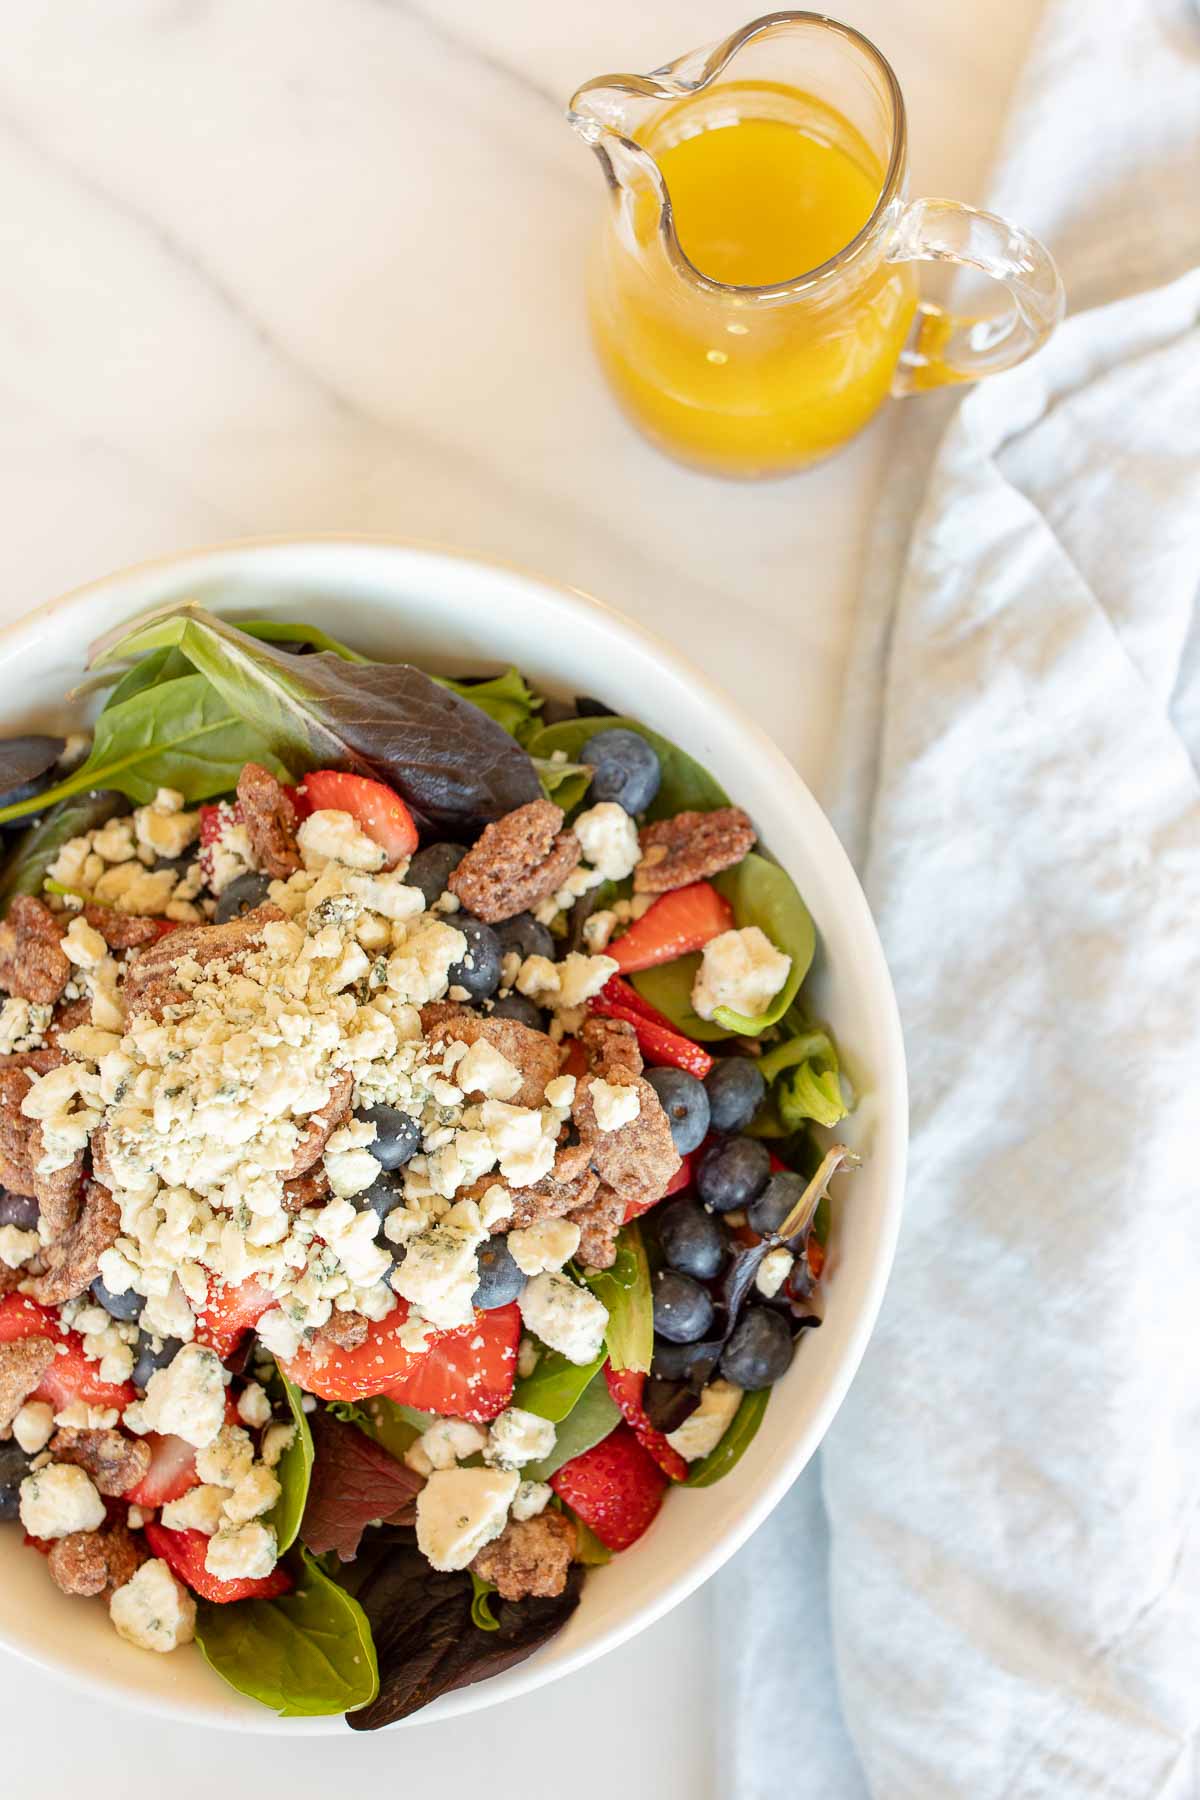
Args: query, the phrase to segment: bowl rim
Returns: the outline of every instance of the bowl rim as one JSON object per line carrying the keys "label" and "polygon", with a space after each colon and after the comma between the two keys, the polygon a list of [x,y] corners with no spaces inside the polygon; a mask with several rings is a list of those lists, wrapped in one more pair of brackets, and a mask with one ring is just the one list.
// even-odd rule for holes
{"label": "bowl rim", "polygon": [[[882,1118],[893,1121],[882,1174],[882,1228],[857,1314],[849,1326],[840,1363],[801,1438],[749,1500],[737,1521],[703,1551],[654,1599],[641,1602],[594,1639],[546,1663],[541,1656],[491,1679],[458,1690],[398,1724],[408,1726],[444,1722],[526,1694],[583,1668],[657,1622],[699,1588],[743,1546],[784,1497],[821,1444],[856,1374],[874,1329],[893,1264],[902,1215],[908,1143],[907,1067],[898,1004],[873,915],[847,852],[802,775],[757,722],[692,660],[628,613],[573,584],[555,579],[510,559],[408,535],[333,531],[276,534],[217,541],[137,561],[63,591],[0,626],[0,662],[12,641],[54,616],[83,607],[92,599],[155,575],[243,555],[254,562],[340,548],[422,556],[516,578],[548,595],[569,616],[601,616],[607,630],[634,643],[705,698],[769,768],[797,809],[797,831],[834,870],[844,906],[852,913],[866,985],[872,990],[884,1056],[872,1075]],[[165,1694],[131,1691],[130,1683],[101,1669],[80,1670],[0,1633],[0,1648],[101,1700],[192,1726],[286,1736],[328,1735],[349,1730],[342,1715],[283,1719],[265,1707],[226,1712]]]}

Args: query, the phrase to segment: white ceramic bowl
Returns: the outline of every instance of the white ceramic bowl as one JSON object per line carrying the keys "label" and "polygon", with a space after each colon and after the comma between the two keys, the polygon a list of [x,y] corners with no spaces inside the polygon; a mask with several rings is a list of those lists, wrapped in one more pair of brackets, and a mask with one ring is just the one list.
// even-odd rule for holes
{"label": "white ceramic bowl", "polygon": [[[906,1141],[906,1081],[898,1012],[876,932],[852,868],[815,800],[768,736],[671,648],[593,599],[496,564],[401,542],[322,539],[222,547],[124,571],[52,602],[0,633],[6,729],[79,723],[63,695],[79,680],[89,641],[125,619],[167,601],[192,598],[235,618],[268,615],[312,621],[368,652],[449,673],[516,663],[538,687],[561,693],[592,692],[674,739],[711,770],[755,820],[764,842],[792,874],[816,921],[820,948],[809,991],[834,1030],[860,1101],[840,1133],[866,1160],[840,1187],[834,1218],[824,1325],[806,1338],[751,1447],[726,1480],[710,1488],[671,1495],[654,1526],[635,1548],[589,1574],[582,1605],[564,1632],[534,1658],[504,1675],[447,1696],[409,1723],[449,1717],[505,1701],[582,1666],[663,1616],[725,1562],[775,1506],[821,1442],[851,1381],[873,1327],[891,1264],[901,1208]],[[114,1636],[102,1606],[61,1595],[14,1528],[0,1529],[0,1641],[7,1649],[101,1696],[193,1723],[285,1733],[347,1730],[341,1719],[283,1720],[227,1688],[192,1649],[161,1658],[131,1648]]]}

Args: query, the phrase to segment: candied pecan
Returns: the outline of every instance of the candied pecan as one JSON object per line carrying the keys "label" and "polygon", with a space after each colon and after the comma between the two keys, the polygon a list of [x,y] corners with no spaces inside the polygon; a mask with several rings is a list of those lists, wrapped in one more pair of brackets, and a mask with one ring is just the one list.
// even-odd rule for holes
{"label": "candied pecan", "polygon": [[19,894],[11,901],[6,918],[0,926],[0,986],[10,994],[41,1004],[52,1004],[58,1000],[71,975],[72,965],[60,945],[66,927],[42,902],[29,895]]}
{"label": "candied pecan", "polygon": [[92,1001],[90,996],[84,995],[74,1000],[61,1002],[56,1008],[47,1030],[47,1035],[51,1044],[57,1046],[62,1035],[81,1025],[90,1024],[92,1014]]}
{"label": "candied pecan", "polygon": [[580,1229],[579,1260],[584,1267],[598,1269],[610,1268],[616,1259],[616,1237],[624,1221],[628,1203],[626,1196],[601,1181],[593,1198],[586,1204],[573,1210],[568,1216]]}
{"label": "candied pecan", "polygon": [[[594,1074],[578,1081],[572,1114],[581,1139],[591,1147],[591,1165],[604,1183],[618,1191],[626,1202],[644,1206],[662,1197],[681,1160],[672,1140],[669,1122],[654,1089],[641,1077],[620,1066],[606,1063]],[[603,1132],[598,1129],[590,1088],[593,1079],[602,1079],[614,1087],[635,1087],[640,1103],[638,1115],[615,1130]]]}
{"label": "candied pecan", "polygon": [[275,878],[285,879],[300,869],[302,864],[296,838],[296,812],[290,793],[267,769],[253,762],[244,766],[237,784],[237,801],[255,859],[265,873]]}
{"label": "candied pecan", "polygon": [[[78,1217],[65,1231],[54,1237],[42,1254],[46,1272],[31,1279],[27,1291],[41,1304],[57,1304],[83,1294],[99,1273],[99,1256],[115,1242],[120,1230],[120,1209],[110,1190],[97,1180],[85,1179],[83,1205]],[[46,1201],[39,1195],[44,1227],[47,1215]]]}
{"label": "candied pecan", "polygon": [[478,1015],[466,1011],[428,1026],[424,1024],[427,1007],[421,1015],[427,1042],[432,1044],[455,1041],[471,1046],[481,1040],[486,1041],[516,1067],[522,1077],[522,1085],[509,1103],[530,1108],[542,1106],[546,1085],[560,1073],[560,1054],[557,1046],[544,1034],[513,1020]]}
{"label": "candied pecan", "polygon": [[121,912],[110,906],[89,902],[83,907],[83,917],[104,939],[111,950],[138,948],[155,941],[163,934],[160,920],[140,915]]}
{"label": "candied pecan", "polygon": [[146,1552],[124,1523],[117,1521],[100,1530],[72,1533],[56,1541],[48,1554],[48,1567],[52,1578],[64,1593],[88,1597],[106,1592],[112,1593],[129,1581],[146,1557]]}
{"label": "candied pecan", "polygon": [[30,1337],[0,1344],[0,1439],[11,1435],[12,1422],[26,1399],[37,1387],[55,1355],[55,1346],[51,1339],[43,1337]]}
{"label": "candied pecan", "polygon": [[644,1064],[634,1027],[623,1020],[612,1019],[598,1015],[589,1015],[582,1023],[578,1035],[588,1054],[589,1067],[592,1072],[598,1072],[603,1065],[626,1068],[635,1075],[641,1075]]}
{"label": "candied pecan", "polygon": [[45,1152],[41,1122],[24,1116],[20,1108],[32,1084],[32,1073],[26,1068],[8,1066],[0,1069],[0,1184],[14,1194],[35,1197],[40,1203],[42,1235],[51,1242],[74,1225],[83,1193],[83,1153],[79,1151],[70,1164],[47,1175],[37,1173],[37,1165]]}
{"label": "candied pecan", "polygon": [[587,1203],[595,1193],[599,1184],[599,1178],[592,1169],[586,1168],[568,1180],[558,1180],[553,1171],[536,1182],[512,1192],[513,1212],[497,1229],[524,1229],[538,1220],[563,1217]]}
{"label": "candied pecan", "polygon": [[467,910],[488,923],[496,923],[535,906],[539,901],[555,892],[579,863],[580,843],[572,832],[562,830],[563,811],[545,798],[530,802],[488,825],[448,878],[448,886]]}
{"label": "candied pecan", "polygon": [[320,1110],[308,1116],[302,1128],[302,1133],[291,1164],[285,1173],[285,1178],[291,1180],[306,1174],[319,1159],[329,1138],[345,1121],[351,1112],[354,1080],[349,1070],[335,1074],[328,1098]]}
{"label": "candied pecan", "polygon": [[549,1509],[527,1520],[510,1520],[499,1537],[484,1547],[469,1566],[476,1575],[495,1586],[503,1600],[516,1602],[531,1597],[550,1598],[563,1592],[576,1546],[577,1535],[574,1522],[563,1513]]}
{"label": "candied pecan", "polygon": [[261,943],[262,931],[267,924],[285,917],[280,908],[267,902],[243,916],[220,925],[185,927],[165,935],[136,953],[129,959],[123,993],[128,1015],[142,1014],[161,1020],[167,1006],[185,1002],[189,996],[176,977],[177,964],[184,958],[192,959],[203,968],[217,961],[237,970]]}
{"label": "candied pecan", "polygon": [[37,1074],[43,1074],[63,1064],[67,1059],[64,1053],[56,1048],[48,1047],[40,1049],[20,1052],[11,1052],[0,1055],[0,1068],[27,1070]]}
{"label": "candied pecan", "polygon": [[356,1311],[340,1311],[335,1309],[325,1323],[316,1331],[314,1340],[333,1345],[339,1349],[348,1351],[358,1348],[366,1339],[368,1332],[368,1321],[364,1315]]}
{"label": "candied pecan", "polygon": [[686,811],[644,826],[639,833],[643,856],[634,873],[634,891],[640,893],[659,893],[677,889],[711,876],[739,863],[756,842],[756,833],[747,814],[742,809],[730,806],[707,812]]}
{"label": "candied pecan", "polygon": [[87,1472],[100,1494],[111,1497],[123,1495],[140,1482],[149,1470],[152,1454],[150,1444],[113,1429],[87,1429],[63,1428],[58,1430],[48,1446],[57,1462],[76,1464]]}
{"label": "candied pecan", "polygon": [[328,1198],[331,1191],[329,1180],[323,1168],[312,1168],[303,1175],[291,1178],[284,1182],[281,1204],[286,1212],[293,1215],[308,1207],[321,1206]]}

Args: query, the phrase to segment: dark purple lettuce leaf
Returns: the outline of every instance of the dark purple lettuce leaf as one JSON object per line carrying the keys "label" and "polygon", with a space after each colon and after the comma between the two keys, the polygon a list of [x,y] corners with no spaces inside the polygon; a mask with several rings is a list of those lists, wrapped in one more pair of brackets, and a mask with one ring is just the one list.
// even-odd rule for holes
{"label": "dark purple lettuce leaf", "polygon": [[370,1623],[378,1660],[380,1683],[378,1697],[369,1705],[345,1716],[354,1730],[374,1730],[415,1713],[441,1695],[495,1675],[526,1659],[559,1632],[579,1602],[584,1572],[578,1564],[571,1569],[564,1594],[553,1599],[530,1599],[514,1603],[491,1598],[491,1608],[499,1628],[492,1633],[475,1630],[470,1619],[474,1588],[467,1572],[448,1574],[433,1570],[413,1543],[397,1543],[389,1547],[358,1590],[357,1597]]}
{"label": "dark purple lettuce leaf", "polygon": [[301,1539],[314,1553],[335,1552],[342,1562],[355,1559],[363,1532],[373,1522],[400,1518],[409,1524],[422,1479],[353,1425],[320,1408],[309,1419],[315,1454],[300,1532]]}
{"label": "dark purple lettuce leaf", "polygon": [[260,651],[272,661],[286,665],[291,689],[304,688],[319,721],[310,731],[311,754],[320,761],[351,766],[385,781],[415,810],[437,827],[483,824],[541,796],[540,782],[530,757],[496,721],[419,670],[407,664],[350,664],[328,651],[297,660],[261,644]]}
{"label": "dark purple lettuce leaf", "polygon": [[93,649],[93,664],[164,647],[177,648],[294,776],[319,767],[334,767],[383,780],[432,825],[463,828],[486,823],[540,796],[541,786],[534,765],[525,750],[488,714],[411,665],[348,660],[331,649],[300,657],[257,638],[196,606],[188,606],[149,619],[125,634],[103,640]]}

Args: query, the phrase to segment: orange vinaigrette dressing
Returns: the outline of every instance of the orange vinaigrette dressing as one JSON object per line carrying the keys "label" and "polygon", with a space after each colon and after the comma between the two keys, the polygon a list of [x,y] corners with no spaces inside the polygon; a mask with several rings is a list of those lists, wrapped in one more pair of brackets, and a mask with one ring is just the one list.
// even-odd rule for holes
{"label": "orange vinaigrette dressing", "polygon": [[[592,296],[593,325],[606,370],[636,421],[667,450],[717,472],[748,476],[793,468],[828,454],[856,433],[883,401],[913,318],[917,290],[913,268],[867,253],[815,292],[772,302],[704,288],[678,275],[662,241],[657,199],[646,191],[623,222],[614,215],[606,234]],[[726,286],[760,289],[793,284],[846,248],[871,217],[887,172],[848,121],[809,94],[764,83],[747,83],[703,93],[663,109],[640,137],[663,173],[680,247],[699,274]]]}

